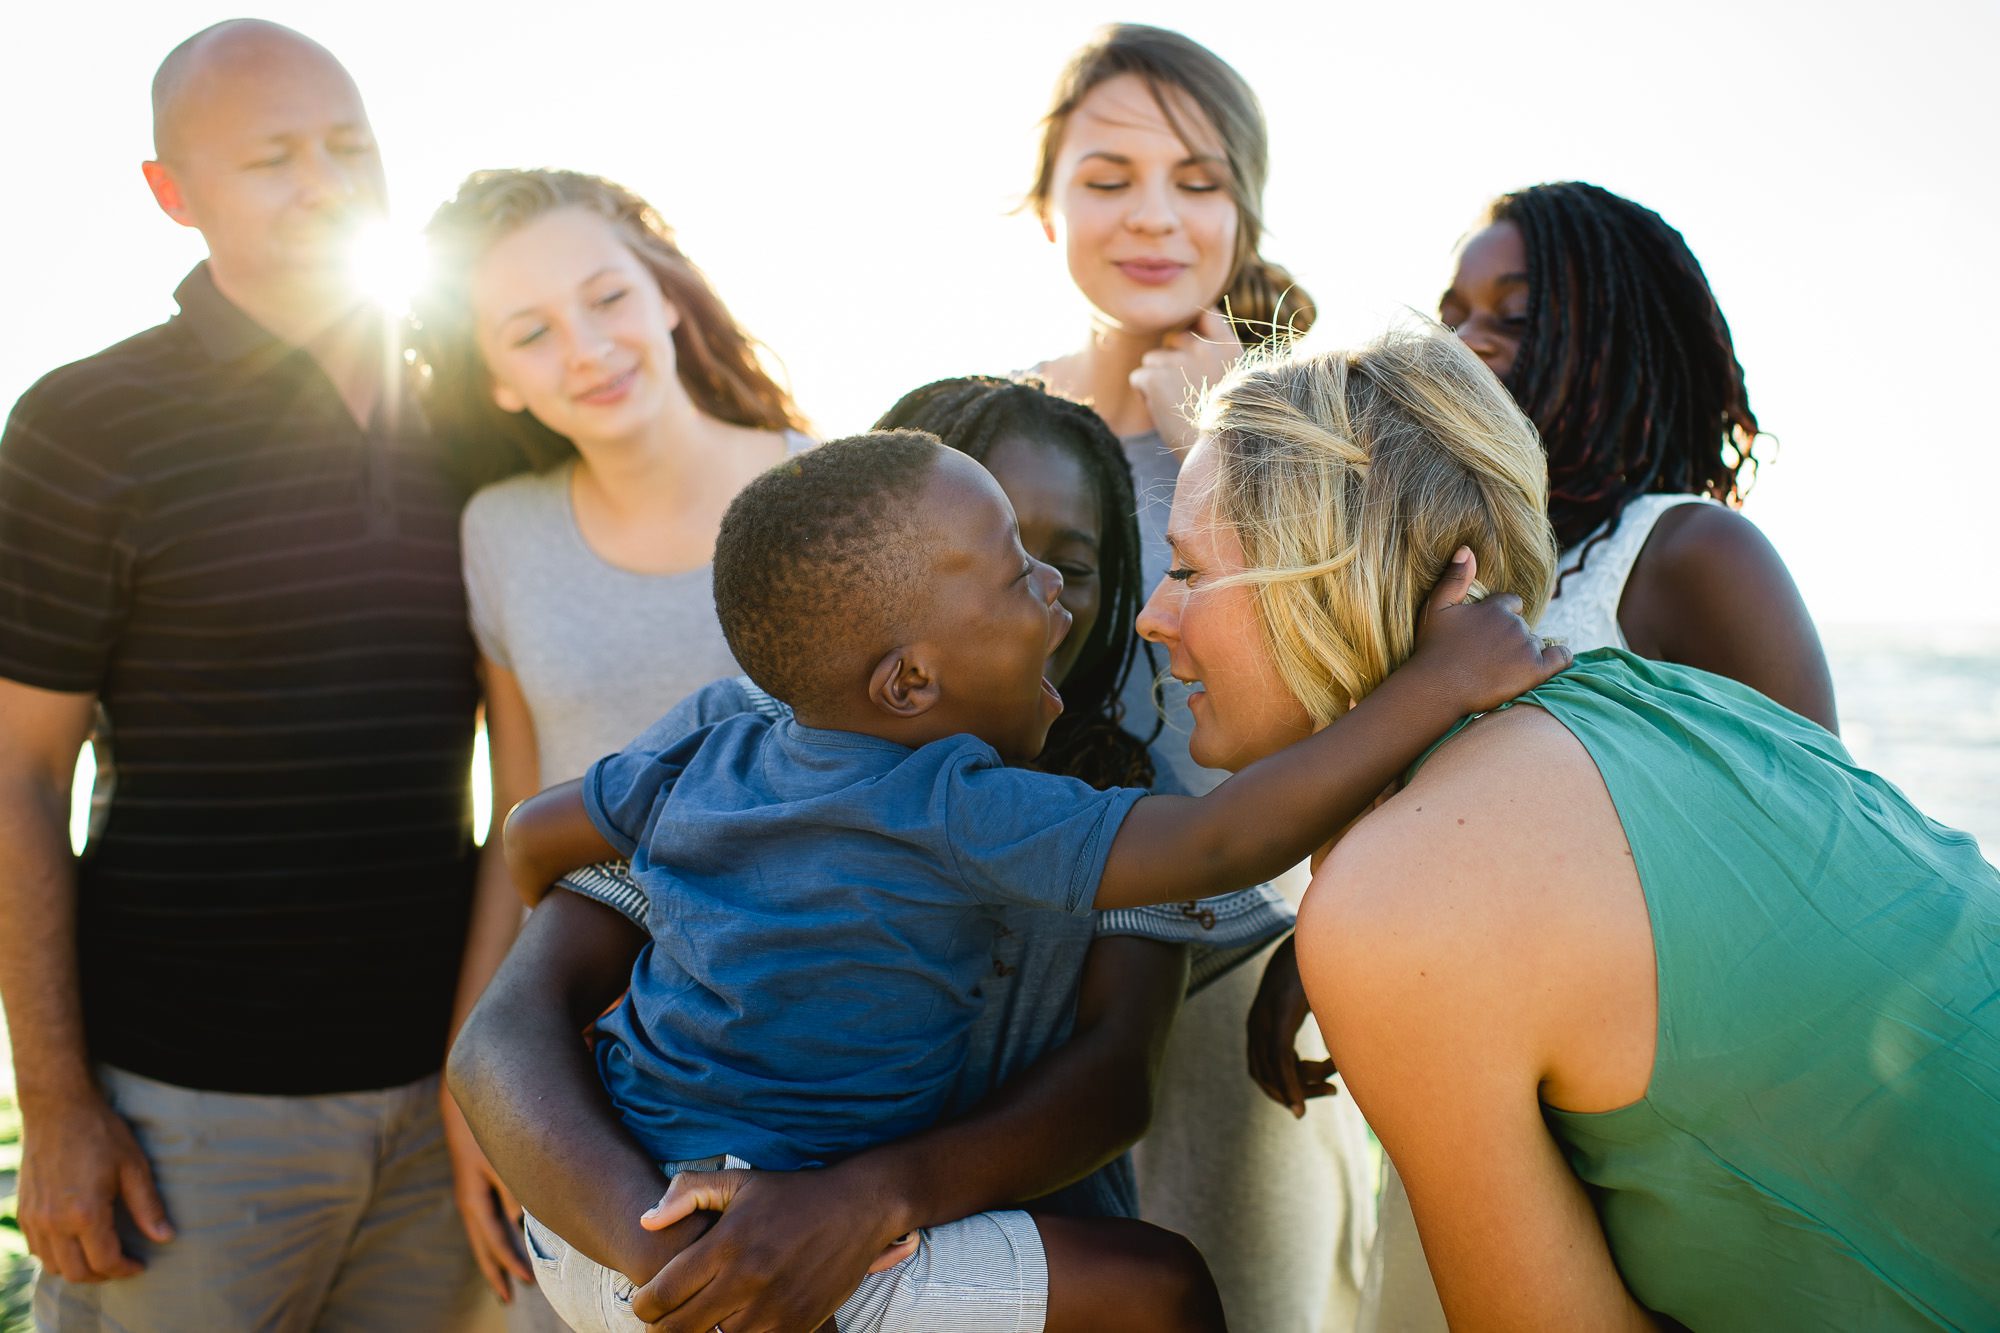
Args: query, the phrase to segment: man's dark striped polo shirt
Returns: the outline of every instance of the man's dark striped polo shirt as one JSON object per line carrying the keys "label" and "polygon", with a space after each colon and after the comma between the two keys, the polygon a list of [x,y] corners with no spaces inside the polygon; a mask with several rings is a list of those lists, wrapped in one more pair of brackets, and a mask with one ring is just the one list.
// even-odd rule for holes
{"label": "man's dark striped polo shirt", "polygon": [[87,1035],[93,1058],[167,1082],[213,1090],[298,1095],[397,1085],[439,1068],[471,897],[468,770],[477,692],[458,561],[459,494],[414,415],[392,392],[368,429],[358,426],[318,363],[259,327],[217,291],[204,265],[180,286],[175,319],[42,379],[16,405],[0,443],[0,676],[45,689],[96,694],[109,714],[116,782],[105,825],[79,866],[79,944]]}

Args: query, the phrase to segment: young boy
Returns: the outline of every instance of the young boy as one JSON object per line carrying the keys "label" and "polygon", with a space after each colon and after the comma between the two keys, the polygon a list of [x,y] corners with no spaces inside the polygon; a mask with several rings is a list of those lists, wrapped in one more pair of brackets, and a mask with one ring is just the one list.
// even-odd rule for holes
{"label": "young boy", "polygon": [[[961,1060],[993,927],[986,906],[1017,903],[1070,912],[1196,898],[1270,878],[1326,841],[1458,717],[1540,683],[1551,668],[1520,621],[1497,606],[1448,616],[1403,670],[1328,732],[1250,768],[1203,799],[1150,795],[1005,767],[1034,757],[1061,706],[1044,664],[1069,627],[1056,572],[1023,553],[1006,498],[983,468],[920,434],[893,431],[830,444],[777,467],[743,491],[724,520],[714,561],[717,610],[738,663],[794,716],[739,713],[656,751],[629,750],[519,807],[506,829],[509,862],[530,891],[580,864],[626,855],[646,893],[650,935],[625,1001],[600,1023],[599,1071],[628,1129],[668,1171],[745,1163],[784,1170],[820,1165],[936,1120]],[[1018,1213],[991,1213],[924,1232],[914,1257],[868,1279],[839,1315],[840,1328],[1061,1328],[1090,1303],[1049,1276],[1087,1284],[1093,1230],[1140,1223],[1073,1224],[1049,1235]],[[1212,1286],[1166,1270],[1158,1283],[1124,1284],[1117,1301],[1132,1329],[1220,1327]],[[665,1225],[695,1205],[683,1184],[652,1224]],[[1161,1269],[1185,1269],[1186,1248],[1160,1246]],[[537,1248],[562,1242],[529,1224]]]}

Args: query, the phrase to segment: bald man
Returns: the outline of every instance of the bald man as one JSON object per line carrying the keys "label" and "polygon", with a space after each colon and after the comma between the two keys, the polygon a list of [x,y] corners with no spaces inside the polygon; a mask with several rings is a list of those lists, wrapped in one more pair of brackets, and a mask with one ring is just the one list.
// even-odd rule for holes
{"label": "bald man", "polygon": [[[17,403],[0,440],[0,921],[0,968],[25,1131],[18,1216],[43,1269],[33,1308],[42,1329],[453,1329],[490,1316],[451,1196],[436,1090],[473,879],[467,783],[477,688],[458,571],[458,492],[399,389],[387,327],[350,289],[345,257],[355,230],[384,213],[382,164],[355,84],[324,48],[276,24],[237,20],[199,33],[167,56],[154,85],[156,155],[143,172],[162,211],[202,235],[209,257],[179,286],[176,318],[42,379]],[[92,722],[116,780],[103,826],[79,861],[66,838],[70,773]]]}

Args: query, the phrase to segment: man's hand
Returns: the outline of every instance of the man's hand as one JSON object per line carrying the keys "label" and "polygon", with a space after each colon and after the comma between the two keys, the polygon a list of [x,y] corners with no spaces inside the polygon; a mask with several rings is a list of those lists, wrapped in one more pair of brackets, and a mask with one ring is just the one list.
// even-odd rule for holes
{"label": "man's hand", "polygon": [[632,1313],[664,1330],[707,1333],[718,1325],[734,1333],[789,1333],[820,1328],[869,1274],[897,1263],[915,1251],[915,1240],[889,1220],[893,1210],[865,1184],[835,1168],[789,1172],[729,1171],[680,1173],[656,1207],[640,1219],[652,1231],[698,1211],[721,1214],[710,1231],[634,1293]]}
{"label": "man's hand", "polygon": [[1202,391],[1215,384],[1243,354],[1243,347],[1230,322],[1217,311],[1206,308],[1191,329],[1167,334],[1160,347],[1144,354],[1140,367],[1129,376],[1130,386],[1140,394],[1164,442],[1178,455],[1184,457],[1198,436],[1187,412]]}
{"label": "man's hand", "polygon": [[1306,1060],[1297,1056],[1296,1037],[1310,1011],[1297,963],[1294,939],[1288,938],[1273,951],[1247,1019],[1249,1075],[1270,1098],[1302,1118],[1308,1099],[1338,1094],[1333,1060]]}
{"label": "man's hand", "polygon": [[95,1091],[55,1103],[24,1102],[18,1217],[31,1253],[68,1282],[91,1283],[137,1275],[145,1265],[123,1252],[114,1225],[115,1205],[121,1202],[143,1234],[156,1243],[167,1243],[175,1235],[157,1191],[150,1166],[127,1123]]}
{"label": "man's hand", "polygon": [[504,1304],[512,1301],[510,1276],[532,1286],[535,1277],[521,1246],[521,1208],[479,1147],[450,1092],[440,1090],[441,1114],[452,1168],[454,1195],[474,1258],[486,1282]]}

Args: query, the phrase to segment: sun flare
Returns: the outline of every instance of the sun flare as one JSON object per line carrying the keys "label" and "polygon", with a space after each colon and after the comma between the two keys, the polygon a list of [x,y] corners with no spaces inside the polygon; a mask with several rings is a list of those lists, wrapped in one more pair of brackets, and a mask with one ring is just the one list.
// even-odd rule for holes
{"label": "sun flare", "polygon": [[368,223],[356,233],[349,254],[349,271],[352,282],[374,303],[392,314],[405,314],[427,271],[427,257],[421,235],[385,221]]}

